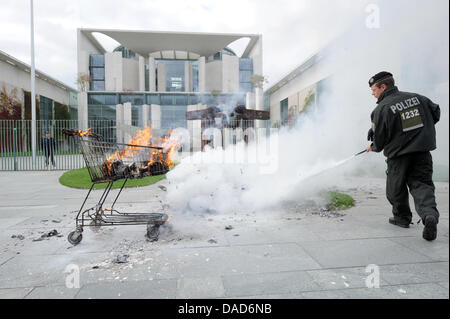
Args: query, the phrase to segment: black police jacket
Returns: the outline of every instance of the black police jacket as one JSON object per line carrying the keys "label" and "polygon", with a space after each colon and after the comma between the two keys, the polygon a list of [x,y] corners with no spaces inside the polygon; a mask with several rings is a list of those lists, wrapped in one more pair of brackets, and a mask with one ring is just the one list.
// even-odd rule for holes
{"label": "black police jacket", "polygon": [[399,91],[397,87],[395,86],[384,91],[377,101],[378,106],[374,110],[371,115],[372,125],[374,132],[374,138],[372,146],[372,150],[376,152],[380,152],[384,150],[384,155],[388,158],[393,158],[402,155],[417,152],[424,152],[436,149],[436,137],[435,124],[440,120],[440,110],[439,106],[426,97],[418,94]]}

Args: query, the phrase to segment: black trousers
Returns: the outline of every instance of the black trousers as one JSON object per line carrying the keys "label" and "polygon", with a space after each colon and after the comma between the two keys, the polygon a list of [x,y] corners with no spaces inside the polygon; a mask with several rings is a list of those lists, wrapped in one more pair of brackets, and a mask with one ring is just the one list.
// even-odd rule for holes
{"label": "black trousers", "polygon": [[50,157],[52,165],[55,166],[55,164],[53,152],[45,151],[45,163],[47,167],[49,164],[49,157]]}
{"label": "black trousers", "polygon": [[432,180],[433,168],[433,162],[430,152],[423,152],[407,154],[387,160],[387,170],[386,195],[393,208],[392,212],[395,217],[409,223],[412,219],[412,213],[409,204],[409,199],[408,188],[414,200],[415,208],[419,216],[424,220],[425,216],[433,215],[439,220],[439,213],[436,206],[435,195],[435,187]]}

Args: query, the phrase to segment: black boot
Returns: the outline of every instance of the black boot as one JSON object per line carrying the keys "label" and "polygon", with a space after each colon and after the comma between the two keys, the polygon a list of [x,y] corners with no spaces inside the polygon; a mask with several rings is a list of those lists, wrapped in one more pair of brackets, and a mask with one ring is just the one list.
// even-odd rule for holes
{"label": "black boot", "polygon": [[408,221],[402,220],[398,218],[392,217],[389,218],[389,223],[403,228],[409,228],[410,222]]}
{"label": "black boot", "polygon": [[430,241],[435,240],[437,236],[437,219],[433,215],[429,215],[425,217],[423,221],[424,225],[423,236],[424,239]]}

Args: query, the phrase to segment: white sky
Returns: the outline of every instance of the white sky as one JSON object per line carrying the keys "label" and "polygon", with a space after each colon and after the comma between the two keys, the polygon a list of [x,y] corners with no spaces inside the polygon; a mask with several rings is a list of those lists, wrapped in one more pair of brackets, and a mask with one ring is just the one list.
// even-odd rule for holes
{"label": "white sky", "polygon": [[[75,88],[76,70],[76,29],[80,27],[141,30],[233,33],[257,33],[263,35],[263,62],[264,74],[268,79],[267,88],[276,82],[343,30],[358,17],[366,14],[364,10],[367,4],[376,1],[356,0],[227,0],[220,1],[202,0],[64,0],[34,0],[35,17],[35,58],[36,68]],[[0,50],[30,64],[30,0],[0,0]]]}

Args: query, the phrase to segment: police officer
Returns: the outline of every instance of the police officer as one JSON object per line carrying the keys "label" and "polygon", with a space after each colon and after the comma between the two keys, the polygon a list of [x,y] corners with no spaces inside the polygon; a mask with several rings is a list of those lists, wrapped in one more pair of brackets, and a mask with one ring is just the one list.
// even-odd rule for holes
{"label": "police officer", "polygon": [[414,200],[415,208],[424,225],[423,238],[430,241],[436,239],[439,216],[435,199],[435,188],[432,180],[433,166],[432,158],[430,151],[436,149],[436,141],[435,124],[440,120],[440,110],[439,106],[426,97],[413,93],[402,92],[397,89],[392,73],[387,72],[381,72],[369,79],[369,85],[372,91],[372,95],[377,99],[377,106],[371,114],[372,126],[368,133],[368,140],[373,143],[366,148],[367,152],[373,151],[378,152],[384,151],[386,157],[387,167],[386,195],[393,208],[393,217],[389,218],[389,223],[404,228],[408,228],[412,220],[412,213],[410,209],[408,189]]}

